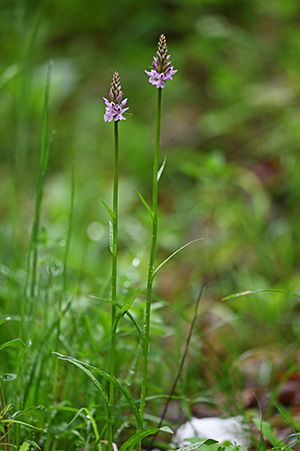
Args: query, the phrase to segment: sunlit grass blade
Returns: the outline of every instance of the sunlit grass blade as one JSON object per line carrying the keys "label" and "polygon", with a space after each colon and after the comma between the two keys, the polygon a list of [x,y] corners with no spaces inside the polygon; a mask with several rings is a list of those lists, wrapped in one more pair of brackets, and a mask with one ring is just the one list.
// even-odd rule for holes
{"label": "sunlit grass blade", "polygon": [[107,373],[103,370],[88,364],[80,361],[70,356],[66,356],[56,352],[54,352],[60,359],[68,361],[76,366],[80,366],[87,367],[99,374],[99,375],[113,384],[117,389],[124,397],[127,401],[131,408],[134,415],[136,419],[137,425],[137,429],[140,430],[142,425],[141,420],[140,414],[136,406],[134,401],[128,391],[122,386],[118,380]]}
{"label": "sunlit grass blade", "polygon": [[295,297],[300,298],[300,295],[283,290],[277,289],[259,289],[255,290],[248,290],[241,292],[236,293],[226,297],[221,300],[225,301],[248,295],[257,293],[268,292],[280,293]]}
{"label": "sunlit grass blade", "polygon": [[159,432],[166,432],[172,434],[173,434],[173,431],[167,426],[165,426],[160,428],[154,427],[143,429],[144,430],[138,432],[132,436],[120,447],[119,451],[131,451],[138,442],[144,438],[150,435],[156,434]]}
{"label": "sunlit grass blade", "polygon": [[152,277],[153,280],[154,278],[160,269],[172,258],[182,250],[189,246],[190,245],[196,242],[203,240],[203,238],[198,238],[187,243],[178,249],[174,252],[166,259],[160,264],[157,267],[154,271]]}
{"label": "sunlit grass blade", "polygon": [[151,218],[153,219],[153,211],[142,195],[136,188],[135,190],[137,193],[141,201],[146,208],[148,212],[149,213]]}
{"label": "sunlit grass blade", "polygon": [[29,451],[32,446],[40,450],[41,449],[37,443],[35,441],[31,440],[27,440],[23,442],[20,448],[20,451]]}

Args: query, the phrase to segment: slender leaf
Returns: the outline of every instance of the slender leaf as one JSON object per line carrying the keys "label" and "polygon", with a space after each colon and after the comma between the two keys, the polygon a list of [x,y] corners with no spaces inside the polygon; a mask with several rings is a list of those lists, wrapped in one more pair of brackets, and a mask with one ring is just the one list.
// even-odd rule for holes
{"label": "slender leaf", "polygon": [[140,287],[128,301],[118,312],[115,319],[113,326],[113,331],[116,331],[119,325],[122,318],[126,313],[129,309],[141,290],[141,288]]}
{"label": "slender leaf", "polygon": [[146,208],[149,213],[151,218],[153,219],[153,211],[142,195],[136,188],[135,192],[136,191],[140,199]]}
{"label": "slender leaf", "polygon": [[57,352],[54,352],[60,359],[68,361],[79,367],[84,366],[82,367],[87,367],[91,369],[110,382],[112,382],[119,391],[125,398],[128,402],[135,416],[137,423],[137,428],[140,429],[142,428],[142,422],[140,414],[132,398],[127,390],[122,386],[118,380],[107,373],[103,370],[73,358],[73,357],[63,355]]}
{"label": "slender leaf", "polygon": [[[132,322],[136,328],[138,332],[140,341],[141,341],[141,345],[143,346],[144,340],[144,332],[143,328],[139,325],[131,313],[127,310],[125,313]],[[90,297],[115,305],[120,309],[122,308],[122,305],[119,303],[115,302],[110,299],[90,295]]]}
{"label": "slender leaf", "polygon": [[85,412],[86,413],[85,417],[87,420],[87,417],[90,421],[92,425],[95,436],[96,441],[98,444],[98,449],[101,450],[100,438],[96,423],[94,418],[90,412],[87,408],[83,407],[84,408],[80,408],[74,417],[68,424],[69,427],[78,417],[82,412]]}
{"label": "slender leaf", "polygon": [[157,174],[157,181],[161,180],[160,179],[166,164],[166,156],[165,156],[162,164]]}
{"label": "slender leaf", "polygon": [[101,384],[98,380],[92,373],[92,372],[88,370],[85,366],[85,364],[71,357],[66,356],[62,356],[62,355],[58,353],[53,353],[58,355],[62,360],[66,360],[73,364],[82,370],[90,379],[93,382],[97,389],[100,393],[104,401],[106,407],[109,412],[109,400],[107,395],[104,389]]}
{"label": "slender leaf", "polygon": [[148,428],[138,432],[132,436],[120,447],[119,451],[130,451],[133,449],[137,442],[138,442],[147,436],[155,434],[159,432],[167,432],[171,434],[173,434],[173,432],[169,427],[165,426],[160,428],[154,427]]}
{"label": "slender leaf", "polygon": [[204,239],[202,238],[198,238],[187,243],[178,249],[174,252],[166,259],[154,270],[152,278],[153,279],[161,268],[172,258],[178,253],[185,248],[194,243],[200,241]]}
{"label": "slender leaf", "polygon": [[8,424],[8,425],[12,424],[16,424],[31,428],[32,429],[38,430],[41,431],[45,431],[45,429],[39,428],[32,425],[28,423],[23,422],[18,420],[8,419],[3,419],[2,421],[1,419],[1,424]]}
{"label": "slender leaf", "polygon": [[102,203],[106,209],[110,216],[112,220],[113,222],[115,218],[115,215],[111,208],[102,200]]}
{"label": "slender leaf", "polygon": [[26,346],[24,342],[19,338],[17,338],[6,342],[1,345],[0,346],[0,350],[1,350],[7,347],[20,348],[22,348]]}
{"label": "slender leaf", "polygon": [[11,320],[11,317],[6,317],[8,318],[4,318],[0,319],[0,325],[1,325]]}
{"label": "slender leaf", "polygon": [[261,421],[260,419],[254,419],[253,422],[265,437],[274,447],[280,443],[281,441],[278,437],[277,438],[273,432],[273,430],[271,424],[265,421]]}
{"label": "slender leaf", "polygon": [[298,294],[293,293],[278,289],[258,289],[256,290],[249,290],[233,294],[222,299],[224,301],[230,300],[236,298],[247,295],[252,294],[264,292],[271,292],[280,293],[300,298],[300,295]]}

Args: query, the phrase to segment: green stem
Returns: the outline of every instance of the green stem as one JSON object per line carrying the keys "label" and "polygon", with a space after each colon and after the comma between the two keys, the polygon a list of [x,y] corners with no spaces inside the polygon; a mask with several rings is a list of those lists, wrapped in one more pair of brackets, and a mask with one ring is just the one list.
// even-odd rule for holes
{"label": "green stem", "polygon": [[145,402],[147,386],[148,362],[150,326],[150,318],[151,304],[153,280],[155,253],[156,255],[157,229],[157,216],[158,188],[158,165],[159,155],[160,137],[161,115],[161,106],[162,88],[158,88],[157,107],[156,137],[153,168],[152,206],[153,213],[152,226],[152,237],[151,248],[148,272],[147,290],[144,328],[145,336],[144,340],[143,357],[142,388],[141,386],[140,414],[143,421]]}
{"label": "green stem", "polygon": [[[118,238],[118,182],[119,160],[119,146],[118,125],[118,121],[114,121],[114,141],[115,145],[114,164],[114,173],[113,196],[113,234],[112,257],[112,283],[111,290],[113,302],[111,312],[111,337],[110,360],[110,374],[113,378],[115,375],[115,356],[116,332],[113,326],[115,321],[116,315],[117,289],[117,260]],[[112,417],[114,406],[114,397],[115,393],[114,388],[114,384],[110,382],[109,392],[110,408],[110,416],[108,422],[108,451],[112,451],[113,436]]]}
{"label": "green stem", "polygon": [[[5,423],[3,427],[4,427],[4,438],[3,440],[4,444],[4,448],[6,451],[10,451],[9,431],[9,427],[7,423]],[[1,382],[0,380],[0,407],[3,412],[5,408],[5,401],[4,394]],[[2,419],[7,420],[7,416],[5,412]],[[2,444],[2,439],[1,442]]]}

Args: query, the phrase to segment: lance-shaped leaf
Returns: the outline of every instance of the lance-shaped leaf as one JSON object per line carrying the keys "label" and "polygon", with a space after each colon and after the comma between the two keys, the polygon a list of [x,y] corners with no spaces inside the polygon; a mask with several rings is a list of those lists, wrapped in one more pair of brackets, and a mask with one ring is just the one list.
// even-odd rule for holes
{"label": "lance-shaped leaf", "polygon": [[128,301],[118,312],[115,319],[113,326],[113,331],[115,332],[117,329],[123,316],[124,316],[129,309],[141,290],[141,288],[138,288],[138,289],[134,294]]}
{"label": "lance-shaped leaf", "polygon": [[115,215],[111,208],[102,200],[102,203],[106,209],[110,216],[113,221],[114,221],[115,217]]}
{"label": "lance-shaped leaf", "polygon": [[146,208],[149,213],[151,218],[153,219],[153,211],[142,195],[136,188],[135,192],[136,191],[140,199]]}

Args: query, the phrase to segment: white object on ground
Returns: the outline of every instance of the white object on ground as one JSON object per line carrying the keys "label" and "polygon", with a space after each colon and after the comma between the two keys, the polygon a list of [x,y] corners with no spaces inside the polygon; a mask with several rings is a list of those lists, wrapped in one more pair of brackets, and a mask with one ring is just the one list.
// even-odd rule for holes
{"label": "white object on ground", "polygon": [[216,440],[221,443],[227,441],[242,446],[247,446],[248,442],[247,437],[247,433],[243,424],[243,416],[237,416],[225,419],[214,417],[198,419],[199,418],[193,418],[178,428],[172,441],[176,446],[180,447],[191,444],[187,439],[195,438],[204,439],[208,439],[208,438]]}

